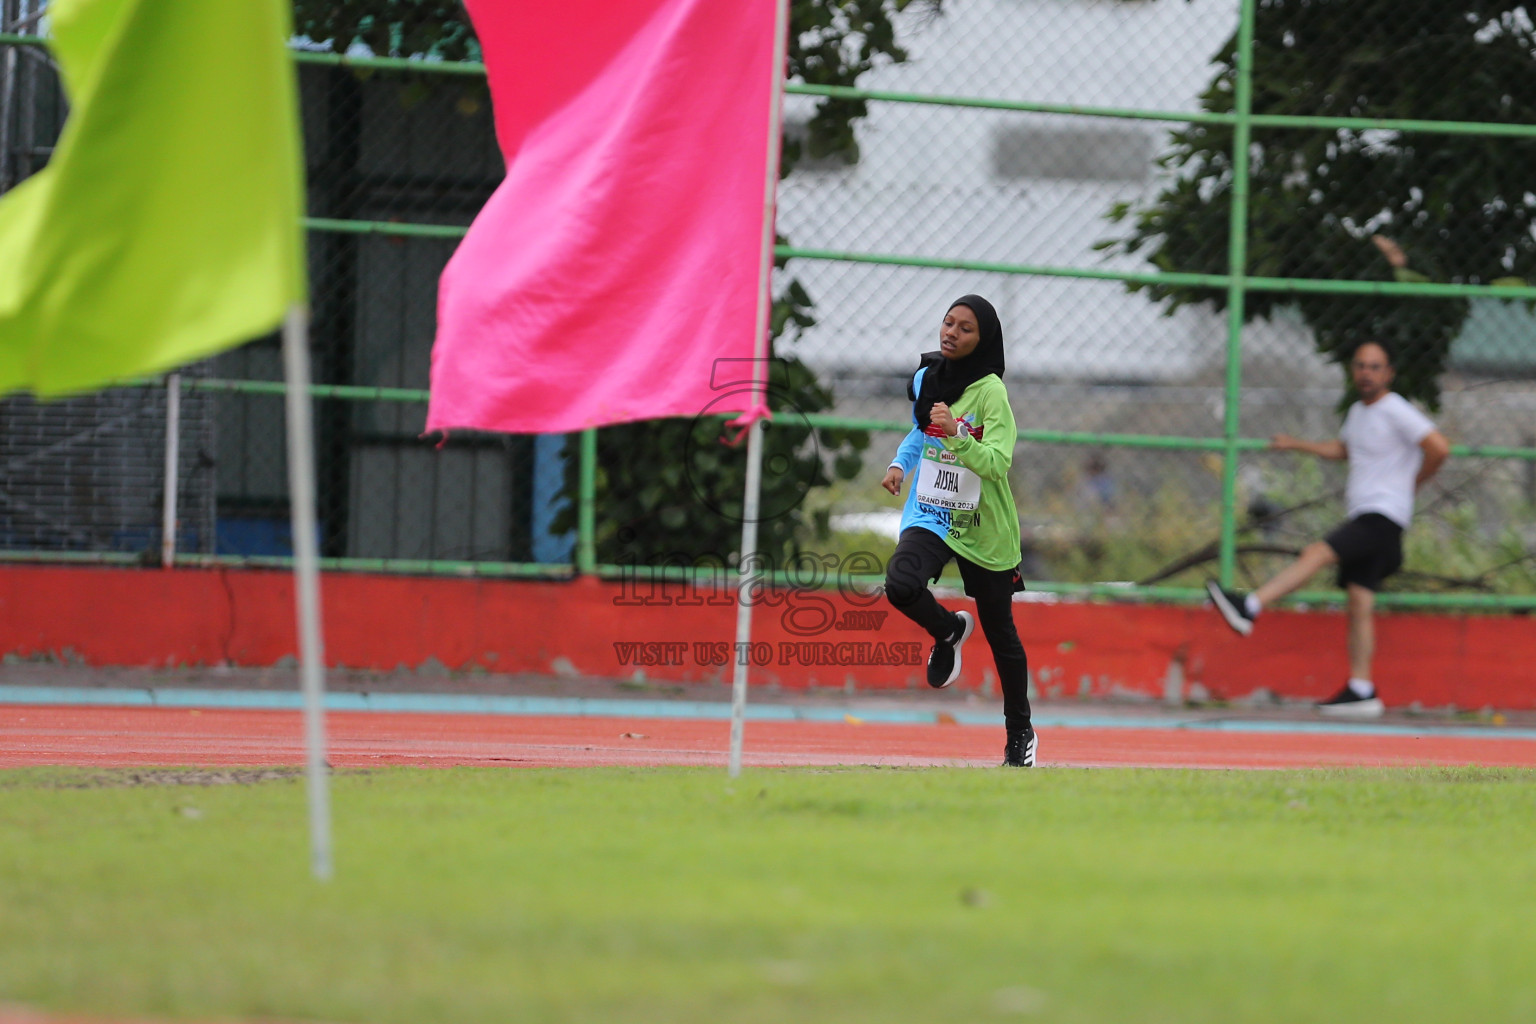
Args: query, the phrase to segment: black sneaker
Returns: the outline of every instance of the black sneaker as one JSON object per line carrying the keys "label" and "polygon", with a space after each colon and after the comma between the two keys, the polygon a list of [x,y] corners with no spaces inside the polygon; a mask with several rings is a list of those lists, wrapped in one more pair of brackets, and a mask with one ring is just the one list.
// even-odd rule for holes
{"label": "black sneaker", "polygon": [[1216,581],[1208,580],[1205,585],[1211,600],[1228,625],[1242,637],[1252,634],[1254,618],[1247,610],[1243,595],[1220,588]]}
{"label": "black sneaker", "polygon": [[1021,730],[1009,730],[1002,767],[1034,767],[1036,763],[1036,755],[1038,743],[1037,736],[1033,728],[1028,726]]}
{"label": "black sneaker", "polygon": [[960,648],[974,630],[975,621],[972,615],[964,610],[956,613],[960,621],[957,633],[947,640],[936,642],[931,650],[927,665],[926,681],[933,688],[946,688],[957,679],[961,670]]}
{"label": "black sneaker", "polygon": [[1384,704],[1374,692],[1369,697],[1361,697],[1347,684],[1334,695],[1316,705],[1318,712],[1328,716],[1346,718],[1379,718],[1384,712]]}

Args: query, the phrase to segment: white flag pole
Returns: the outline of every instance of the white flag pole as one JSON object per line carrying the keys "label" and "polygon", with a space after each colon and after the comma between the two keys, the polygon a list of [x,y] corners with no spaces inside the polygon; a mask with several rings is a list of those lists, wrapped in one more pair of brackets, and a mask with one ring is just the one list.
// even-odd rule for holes
{"label": "white flag pole", "polygon": [[328,773],[325,756],[323,650],[321,632],[315,482],[314,443],[311,410],[307,309],[296,304],[290,310],[283,327],[283,353],[285,366],[288,458],[301,681],[303,693],[312,874],[319,880],[329,880],[333,875]]}
{"label": "white flag pole", "polygon": [[757,419],[750,425],[748,438],[746,487],[743,510],[743,535],[739,571],[736,635],[728,771],[730,778],[738,777],[741,771],[748,668],[751,646],[752,592],[757,549],[757,524],[761,478],[763,419]]}
{"label": "white flag pole", "polygon": [[165,568],[171,568],[174,564],[176,549],[176,535],[179,482],[179,448],[181,393],[181,377],[179,372],[172,372],[166,380],[166,404],[165,479],[162,514],[161,565]]}
{"label": "white flag pole", "polygon": [[[764,419],[758,418],[749,428],[739,576],[732,710],[728,770],[731,778],[738,777],[741,769],[747,677],[751,646],[752,592],[756,565]],[[754,373],[761,373],[760,388],[765,402],[768,382],[768,330],[771,311],[771,278],[775,232],[776,187],[779,175],[782,134],[782,113],[789,18],[789,0],[776,1],[765,180],[762,241],[759,270],[756,327],[754,342]]]}

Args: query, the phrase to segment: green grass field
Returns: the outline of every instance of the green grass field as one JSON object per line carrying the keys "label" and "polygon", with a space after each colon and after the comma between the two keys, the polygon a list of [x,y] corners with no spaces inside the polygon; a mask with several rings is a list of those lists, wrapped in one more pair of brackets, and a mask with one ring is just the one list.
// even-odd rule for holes
{"label": "green grass field", "polygon": [[268,1017],[339,1022],[820,1021],[1522,1021],[1536,1020],[1536,773],[1474,770],[1292,772],[879,770],[750,771],[734,783],[717,770],[390,770],[335,777],[336,880],[324,885],[308,877],[303,784],[294,778],[235,785],[123,784],[133,773],[53,769],[0,772],[0,1000],[75,1012],[223,1021]]}

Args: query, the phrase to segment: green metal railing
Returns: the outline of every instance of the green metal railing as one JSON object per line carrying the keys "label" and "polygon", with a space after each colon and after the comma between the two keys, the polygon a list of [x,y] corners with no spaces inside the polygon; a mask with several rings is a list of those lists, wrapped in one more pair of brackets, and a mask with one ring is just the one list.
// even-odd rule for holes
{"label": "green metal railing", "polygon": [[1232,586],[1236,563],[1237,452],[1240,428],[1241,340],[1246,294],[1247,225],[1251,128],[1253,20],[1256,0],[1243,0],[1238,46],[1235,58],[1236,78],[1232,192],[1230,210],[1227,298],[1228,311],[1223,436],[1226,441],[1222,469],[1222,509],[1219,554],[1219,575],[1222,586]]}
{"label": "green metal railing", "polygon": [[[724,592],[736,586],[735,570],[696,570],[673,566],[623,566],[595,561],[595,504],[596,430],[581,432],[577,545],[575,564],[367,558],[321,558],[322,570],[467,577],[567,579],[579,574],[610,578],[633,578],[638,571],[649,581],[704,580]],[[1230,443],[1223,438],[1022,430],[1020,441],[1227,453]],[[1030,591],[1067,597],[1184,602],[1203,599],[1204,591],[1183,586],[1147,586],[1031,581]],[[1486,610],[1536,607],[1536,598],[1500,595],[1384,593],[1377,600],[1388,607]],[[313,384],[309,394],[318,399],[426,404],[431,393],[423,389]],[[0,562],[124,565],[145,564],[143,555],[115,552],[12,552],[0,552]],[[278,397],[287,393],[284,382],[183,377],[183,390]],[[290,569],[293,561],[288,557],[180,554],[174,564],[184,567],[227,567],[257,569]],[[803,415],[809,426],[906,433],[909,423],[811,413]],[[1536,449],[1457,445],[1451,449],[1457,457],[1486,457],[1536,460]],[[1335,592],[1300,592],[1291,600],[1315,604],[1339,604],[1343,599]],[[781,571],[765,574],[769,582],[796,587],[803,581],[792,573]],[[1265,440],[1236,438],[1235,450],[1256,452],[1268,446]],[[880,576],[850,576],[846,583],[871,587],[884,581]]]}
{"label": "green metal railing", "polygon": [[[613,578],[632,577],[638,569],[650,580],[680,580],[704,577],[725,588],[735,587],[735,570],[716,573],[673,566],[623,566],[596,562],[595,548],[596,431],[589,429],[580,434],[578,521],[575,563],[518,563],[360,558],[322,558],[322,569],[479,577],[566,578],[579,574]],[[1249,438],[1211,438],[1035,430],[1020,430],[1019,440],[1032,443],[1073,444],[1225,453],[1266,449],[1268,441]],[[1149,601],[1202,601],[1204,590],[1178,586],[1129,587],[1124,585],[1031,581],[1031,591],[1064,596]],[[1385,594],[1377,599],[1385,606],[1409,608],[1504,609],[1536,607],[1536,597],[1474,594]],[[425,404],[431,395],[426,389],[317,385],[309,389],[314,398]],[[183,377],[182,386],[186,390],[272,396],[285,394],[283,382]],[[853,429],[905,433],[911,425],[906,422],[809,413],[802,416],[811,427]],[[261,568],[287,568],[292,561],[283,557],[184,555],[177,557],[177,565],[206,567],[216,565]],[[1536,448],[1455,445],[1451,452],[1458,457],[1516,458],[1536,461]],[[1291,600],[1316,604],[1341,604],[1342,596],[1332,592],[1301,592]],[[792,586],[801,583],[792,573],[780,572],[765,574],[773,583]],[[848,581],[858,585],[874,585],[883,581],[877,576],[852,576]],[[117,562],[132,563],[136,556],[110,556]]]}
{"label": "green metal railing", "polygon": [[[1454,284],[1427,282],[1399,282],[1257,277],[1240,274],[1211,274],[1101,270],[1089,268],[807,248],[781,245],[774,248],[775,257],[892,266],[1090,280],[1228,290],[1240,282],[1242,291],[1288,294],[1319,294],[1417,298],[1483,298],[1536,300],[1536,286],[1507,284]],[[462,238],[469,230],[464,226],[320,218],[304,218],[304,228],[318,232],[373,235],[408,238]]]}
{"label": "green metal railing", "polygon": [[[1225,290],[1228,310],[1222,434],[1212,438],[1021,429],[1023,442],[1209,452],[1222,454],[1220,577],[1229,586],[1235,573],[1237,522],[1237,454],[1265,449],[1268,441],[1240,436],[1241,356],[1245,298],[1249,292],[1449,298],[1536,299],[1536,287],[1251,277],[1246,274],[1249,150],[1252,128],[1358,130],[1536,139],[1536,125],[1254,114],[1251,109],[1255,0],[1241,0],[1233,110],[1231,114],[1072,105],[788,83],[789,94],[855,100],[1116,119],[1221,125],[1233,127],[1233,184],[1226,274],[1152,273],[778,246],[776,257]],[[577,541],[573,564],[502,563],[336,558],[321,561],[325,568],[390,572],[488,576],[561,577],[577,573],[611,577],[635,572],[635,568],[597,563],[595,545],[596,431],[581,433]],[[483,63],[364,57],[295,50],[296,63],[368,70],[483,77]],[[457,238],[466,234],[463,226],[306,217],[304,225],[309,231],[414,238]],[[1201,600],[1202,589],[1173,586],[1137,587],[1040,581],[1029,584],[1032,591],[1066,596],[1164,601]],[[1410,608],[1536,609],[1536,597],[1476,594],[1380,594],[1382,605]],[[311,385],[315,398],[418,403],[427,401],[428,392],[417,389]],[[252,394],[282,394],[282,382],[183,379],[184,388]],[[906,432],[906,423],[809,413],[805,421],[816,427]],[[1536,447],[1456,445],[1453,455],[1536,461]],[[135,556],[0,552],[0,560],[135,562]],[[288,567],[288,558],[180,556],[176,564]],[[1343,598],[1334,592],[1302,592],[1292,600],[1337,605]],[[656,579],[682,579],[691,572],[679,568],[647,567]],[[43,45],[38,37],[0,34],[0,44]],[[772,577],[779,582],[796,582],[780,572]],[[861,576],[857,581],[872,584],[880,580]]]}

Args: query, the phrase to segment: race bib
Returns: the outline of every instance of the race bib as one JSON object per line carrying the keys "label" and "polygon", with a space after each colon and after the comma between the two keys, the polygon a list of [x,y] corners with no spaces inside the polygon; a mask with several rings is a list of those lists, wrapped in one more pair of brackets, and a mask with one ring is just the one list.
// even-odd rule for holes
{"label": "race bib", "polygon": [[941,447],[924,445],[916,487],[916,500],[921,503],[945,509],[973,511],[977,508],[981,491],[981,480],[978,475],[960,465],[956,454]]}

